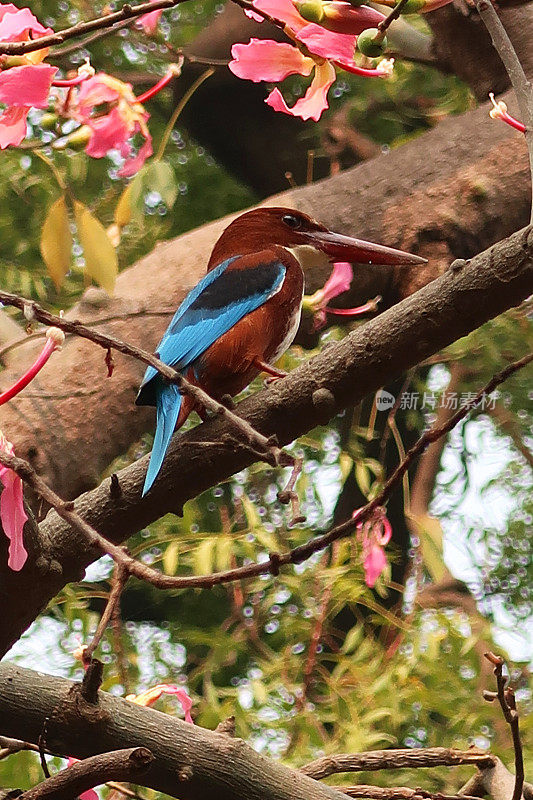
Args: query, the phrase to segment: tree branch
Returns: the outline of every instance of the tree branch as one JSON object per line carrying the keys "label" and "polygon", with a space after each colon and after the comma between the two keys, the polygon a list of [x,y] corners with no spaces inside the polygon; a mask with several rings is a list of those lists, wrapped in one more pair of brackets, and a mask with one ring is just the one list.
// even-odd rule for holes
{"label": "tree branch", "polygon": [[261,756],[241,740],[189,724],[171,716],[100,691],[96,708],[87,715],[74,682],[45,675],[4,662],[0,664],[0,727],[6,734],[30,741],[36,741],[47,719],[47,744],[54,752],[81,758],[124,747],[148,748],[155,760],[141,782],[146,786],[185,800],[237,800],[341,800],[344,796],[338,789],[321,784],[298,772]]}
{"label": "tree branch", "polygon": [[141,747],[113,751],[93,756],[73,764],[67,768],[56,773],[35,787],[21,794],[19,800],[69,800],[84,792],[110,780],[123,780],[137,782],[139,778],[147,772],[153,762],[154,758],[148,749]]}
{"label": "tree branch", "polygon": [[526,75],[512,43],[498,15],[495,10],[491,0],[476,0],[476,8],[490,34],[493,44],[503,63],[513,86],[526,129],[526,137],[528,148],[532,186],[532,201],[530,221],[533,225],[533,88]]}
{"label": "tree branch", "polygon": [[150,0],[135,6],[125,3],[120,10],[86,22],[81,22],[60,31],[32,40],[21,42],[0,42],[0,54],[7,55],[20,55],[62,43],[67,40],[98,30],[111,27],[119,22],[131,19],[155,10],[171,8],[187,0]]}
{"label": "tree branch", "polygon": [[481,767],[494,766],[496,758],[487,752],[473,749],[464,751],[439,747],[432,748],[385,750],[379,750],[362,753],[333,755],[322,757],[302,767],[300,771],[316,780],[320,780],[331,775],[346,772],[371,771],[389,769],[412,768],[428,768],[440,766],[455,766],[469,764]]}

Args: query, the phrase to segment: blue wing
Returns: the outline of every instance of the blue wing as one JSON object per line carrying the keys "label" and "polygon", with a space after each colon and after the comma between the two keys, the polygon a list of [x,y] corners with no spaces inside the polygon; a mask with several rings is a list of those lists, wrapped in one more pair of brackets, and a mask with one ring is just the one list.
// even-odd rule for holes
{"label": "blue wing", "polygon": [[[258,308],[280,289],[287,268],[267,251],[260,253],[228,259],[207,274],[187,296],[175,314],[156,351],[163,362],[180,370],[185,369],[197,359],[220,337],[228,331],[245,316]],[[142,382],[137,400],[138,404],[155,404],[156,396],[148,385],[158,374],[154,367],[148,367]]]}

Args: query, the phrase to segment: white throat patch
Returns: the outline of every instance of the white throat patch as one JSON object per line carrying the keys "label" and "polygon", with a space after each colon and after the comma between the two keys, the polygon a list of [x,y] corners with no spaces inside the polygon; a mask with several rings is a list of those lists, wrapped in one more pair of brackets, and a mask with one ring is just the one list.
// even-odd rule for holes
{"label": "white throat patch", "polygon": [[330,266],[331,262],[327,255],[321,250],[311,245],[297,245],[294,247],[290,247],[284,248],[288,251],[298,260],[303,270],[311,268],[324,267]]}

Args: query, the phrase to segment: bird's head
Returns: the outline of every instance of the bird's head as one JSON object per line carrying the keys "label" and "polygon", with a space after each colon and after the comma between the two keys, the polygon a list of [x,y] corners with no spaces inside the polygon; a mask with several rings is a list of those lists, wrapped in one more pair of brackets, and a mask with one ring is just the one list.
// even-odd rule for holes
{"label": "bird's head", "polygon": [[243,214],[234,220],[224,231],[215,245],[209,263],[210,269],[229,257],[258,251],[277,245],[286,248],[298,259],[302,267],[319,266],[325,262],[344,261],[354,263],[378,265],[416,265],[426,263],[426,259],[395,249],[365,241],[333,232],[321,224],[302,212],[286,208],[259,208]]}

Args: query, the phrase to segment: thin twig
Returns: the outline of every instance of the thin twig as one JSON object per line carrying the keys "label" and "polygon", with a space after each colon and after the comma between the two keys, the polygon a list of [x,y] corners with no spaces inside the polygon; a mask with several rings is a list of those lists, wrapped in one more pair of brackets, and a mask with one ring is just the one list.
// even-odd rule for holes
{"label": "thin twig", "polygon": [[386,17],[386,18],[379,23],[377,27],[381,34],[384,34],[392,22],[399,18],[403,9],[407,5],[408,0],[400,0],[398,3]]}
{"label": "thin twig", "polygon": [[75,38],[94,31],[112,27],[117,23],[125,20],[129,20],[149,12],[162,9],[163,10],[172,8],[187,0],[150,0],[135,6],[125,3],[120,10],[85,22],[81,22],[57,32],[32,40],[21,42],[0,42],[0,54],[9,55],[21,55],[55,45],[60,44],[69,39]]}
{"label": "thin twig", "polygon": [[316,780],[320,780],[334,774],[347,772],[374,771],[388,769],[413,768],[430,768],[438,766],[453,766],[469,764],[480,767],[490,767],[494,765],[494,757],[483,751],[473,749],[464,751],[439,747],[426,748],[387,750],[379,750],[360,753],[325,756],[307,764],[301,768],[302,772]]}
{"label": "thin twig", "polygon": [[532,204],[530,220],[533,224],[533,88],[525,73],[511,41],[498,15],[495,10],[491,0],[476,0],[476,8],[490,34],[493,44],[499,55],[510,78],[526,128],[526,139],[528,148],[532,181]]}
{"label": "thin twig", "polygon": [[129,576],[127,571],[121,564],[117,564],[115,570],[112,580],[111,590],[103,613],[102,614],[94,636],[88,646],[84,648],[82,656],[84,663],[90,663],[94,652],[98,646],[113,615],[115,610],[119,604],[121,595]]}
{"label": "thin twig", "polygon": [[[494,673],[497,683],[497,691],[496,695],[498,699],[505,719],[511,729],[515,759],[515,781],[512,800],[520,800],[522,793],[525,778],[524,771],[523,754],[519,728],[519,717],[516,706],[514,691],[511,687],[506,687],[507,680],[503,675],[502,670],[505,662],[503,658],[491,652],[486,652],[485,656],[494,666]],[[492,701],[494,698],[490,692],[484,694],[485,699]]]}
{"label": "thin twig", "polygon": [[342,786],[341,788],[344,793],[350,797],[361,798],[375,798],[375,800],[477,800],[479,799],[466,795],[450,795],[427,791],[419,788],[413,789],[406,787],[394,787],[388,788],[362,784],[354,786],[346,787]]}

